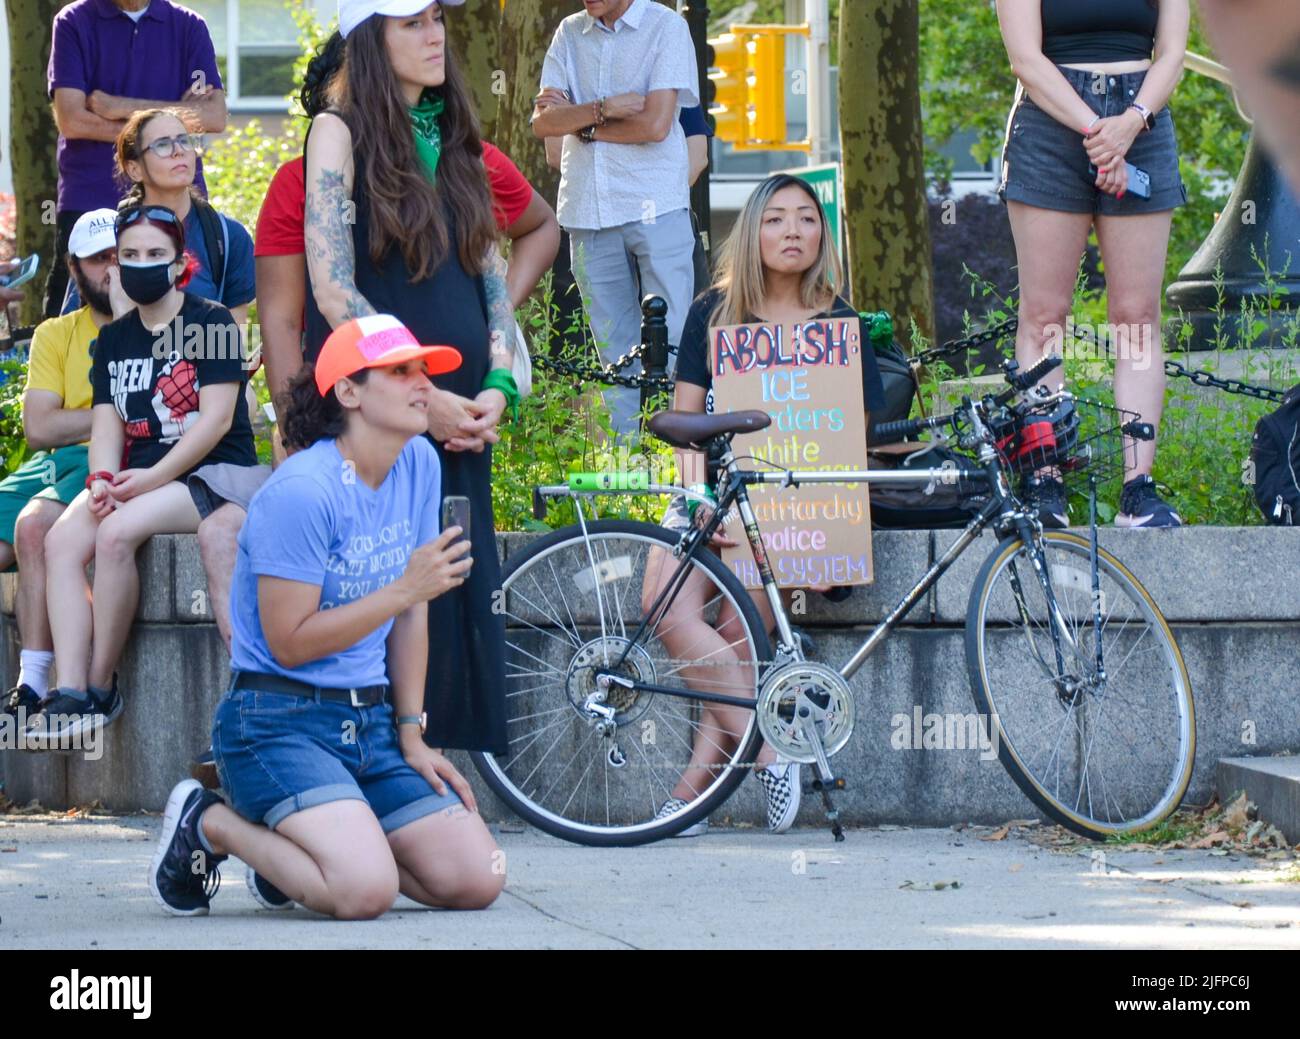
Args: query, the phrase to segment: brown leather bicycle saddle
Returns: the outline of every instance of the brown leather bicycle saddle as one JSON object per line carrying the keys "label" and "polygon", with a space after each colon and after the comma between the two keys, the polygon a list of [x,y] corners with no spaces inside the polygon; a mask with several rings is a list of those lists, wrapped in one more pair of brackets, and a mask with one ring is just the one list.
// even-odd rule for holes
{"label": "brown leather bicycle saddle", "polygon": [[672,446],[685,449],[704,450],[711,439],[728,434],[756,432],[771,425],[771,416],[764,411],[752,410],[719,414],[708,414],[670,410],[657,412],[649,421],[648,427],[652,433]]}

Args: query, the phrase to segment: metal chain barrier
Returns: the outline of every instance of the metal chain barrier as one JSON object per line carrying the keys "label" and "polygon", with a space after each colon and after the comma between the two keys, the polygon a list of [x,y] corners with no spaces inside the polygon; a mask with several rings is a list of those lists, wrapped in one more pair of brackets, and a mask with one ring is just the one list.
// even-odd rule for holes
{"label": "metal chain barrier", "polygon": [[[576,382],[595,382],[657,392],[672,393],[676,380],[669,376],[652,377],[643,371],[634,375],[625,375],[620,373],[642,358],[646,349],[645,344],[638,344],[615,361],[601,366],[590,363],[581,363],[539,355],[532,358],[535,366],[562,376],[571,378]],[[670,345],[669,354],[676,354],[677,348]]]}
{"label": "metal chain barrier", "polygon": [[[617,360],[602,366],[540,356],[534,358],[535,366],[579,382],[594,382],[656,392],[672,393],[676,382],[671,376],[651,377],[643,371],[633,375],[620,374],[644,356],[645,344],[638,344]],[[990,327],[910,356],[909,363],[916,369],[937,361],[949,359],[1014,335],[1018,327],[1018,318],[1012,317]],[[1167,377],[1188,379],[1197,385],[1277,404],[1284,402],[1284,391],[1229,378],[1220,378],[1205,369],[1189,369],[1177,361],[1166,358],[1164,366]],[[1113,357],[1114,353],[1111,342],[1101,343],[1094,335],[1075,330],[1073,338],[1105,349],[1107,356]],[[677,347],[669,347],[669,353],[676,353]]]}
{"label": "metal chain barrier", "polygon": [[[1272,388],[1250,384],[1237,379],[1220,378],[1205,369],[1189,369],[1177,361],[1167,358],[1164,363],[1165,375],[1174,378],[1187,378],[1196,385],[1217,389],[1221,391],[1279,404],[1283,402],[1286,393]],[[975,349],[988,343],[999,340],[1018,329],[1018,318],[1011,318],[963,339],[955,340],[913,356],[910,361],[917,367]],[[1109,341],[1102,343],[1092,334],[1075,330],[1072,335],[1075,339],[1104,349],[1108,357],[1114,357],[1114,349]]]}

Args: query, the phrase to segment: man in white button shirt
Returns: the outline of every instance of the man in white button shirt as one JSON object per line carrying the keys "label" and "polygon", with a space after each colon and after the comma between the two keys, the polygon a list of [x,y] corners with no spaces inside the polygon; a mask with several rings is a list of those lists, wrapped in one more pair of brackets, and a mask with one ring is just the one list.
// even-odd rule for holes
{"label": "man in white button shirt", "polygon": [[[559,25],[545,59],[533,126],[536,137],[563,137],[557,216],[570,236],[573,271],[605,360],[614,360],[640,341],[641,316],[637,272],[643,292],[661,295],[668,303],[668,337],[676,345],[694,292],[693,237],[689,212],[688,159],[686,140],[678,119],[680,108],[700,104],[694,49],[685,19],[653,0],[585,0],[584,11],[568,17]],[[605,393],[615,430],[620,435],[636,428],[639,393],[620,387]]]}

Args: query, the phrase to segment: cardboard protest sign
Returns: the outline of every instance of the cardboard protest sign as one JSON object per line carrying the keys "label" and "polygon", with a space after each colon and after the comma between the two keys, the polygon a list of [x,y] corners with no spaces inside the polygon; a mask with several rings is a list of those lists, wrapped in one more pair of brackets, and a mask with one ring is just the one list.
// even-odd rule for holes
{"label": "cardboard protest sign", "polygon": [[[864,347],[857,318],[818,318],[802,324],[772,325],[761,323],[709,328],[715,412],[761,409],[772,416],[772,425],[758,433],[735,436],[732,447],[737,457],[750,455],[791,470],[866,470],[867,463],[861,351]],[[868,584],[873,580],[868,489],[866,483],[838,484],[824,483],[782,489],[772,485],[748,489],[775,579],[781,587]],[[736,509],[727,517],[726,532],[739,545],[723,550],[723,560],[749,589],[761,587],[759,573]],[[744,467],[771,471],[770,465],[742,463]]]}

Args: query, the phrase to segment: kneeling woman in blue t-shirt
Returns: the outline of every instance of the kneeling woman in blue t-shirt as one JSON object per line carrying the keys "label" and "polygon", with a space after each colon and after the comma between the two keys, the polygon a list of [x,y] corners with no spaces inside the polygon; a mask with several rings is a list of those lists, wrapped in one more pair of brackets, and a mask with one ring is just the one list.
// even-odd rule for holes
{"label": "kneeling woman in blue t-shirt", "polygon": [[332,332],[318,359],[295,378],[281,426],[285,442],[301,449],[281,465],[253,499],[241,534],[231,598],[233,682],[216,711],[212,739],[216,764],[232,807],[191,779],[175,787],[168,801],[159,849],[149,872],[150,887],[165,909],[180,916],[207,913],[216,865],[233,853],[250,865],[249,886],[262,905],[276,908],[297,903],[339,918],[371,918],[386,912],[399,892],[435,908],[482,908],[494,901],[504,885],[503,859],[476,809],[470,786],[444,756],[423,744],[421,716],[428,645],[426,603],[462,583],[470,568],[469,547],[456,526],[439,535],[440,470],[436,453],[423,437],[432,385],[427,377],[457,368],[460,354],[447,347],[422,347],[398,320],[383,315],[351,321]]}

